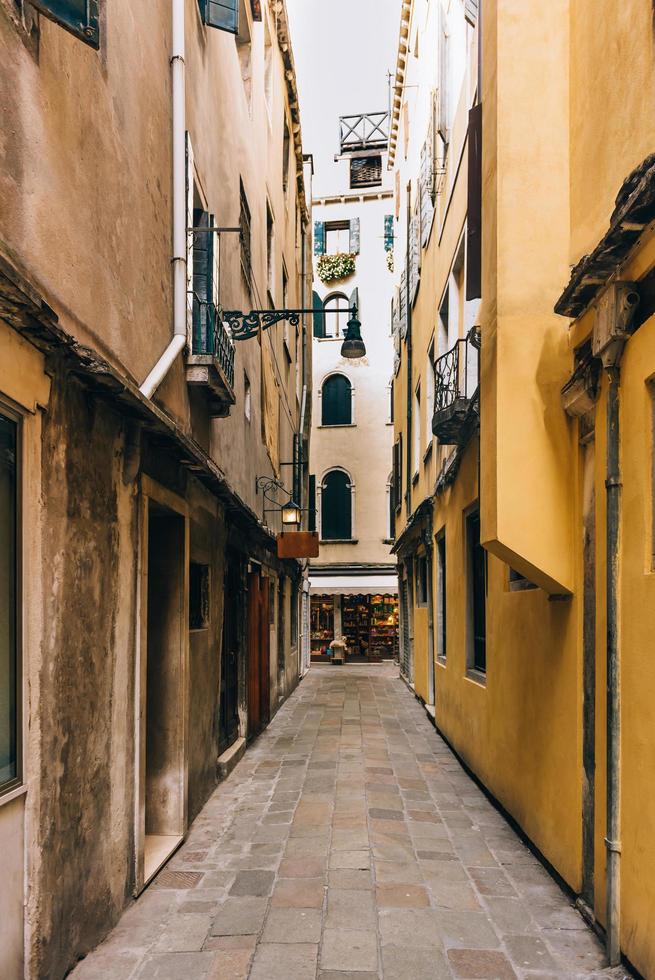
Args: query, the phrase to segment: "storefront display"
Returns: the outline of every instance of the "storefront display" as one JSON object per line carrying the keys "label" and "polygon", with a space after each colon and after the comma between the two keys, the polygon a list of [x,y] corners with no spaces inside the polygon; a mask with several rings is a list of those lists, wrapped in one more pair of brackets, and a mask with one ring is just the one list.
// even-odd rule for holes
{"label": "storefront display", "polygon": [[311,637],[311,653],[313,657],[326,655],[330,644],[334,638],[334,597],[330,595],[312,595],[311,600],[311,619],[310,623]]}
{"label": "storefront display", "polygon": [[311,655],[316,660],[329,658],[329,645],[335,637],[342,637],[347,645],[348,659],[361,658],[371,661],[393,658],[397,653],[398,608],[397,596],[387,594],[361,595],[311,595]]}

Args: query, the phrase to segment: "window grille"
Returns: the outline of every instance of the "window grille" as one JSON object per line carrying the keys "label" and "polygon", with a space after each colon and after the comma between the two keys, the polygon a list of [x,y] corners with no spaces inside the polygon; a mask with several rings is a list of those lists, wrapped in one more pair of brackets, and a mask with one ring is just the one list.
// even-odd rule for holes
{"label": "window grille", "polygon": [[382,160],[380,154],[375,156],[359,157],[352,157],[350,163],[350,184],[351,188],[364,188],[381,186],[382,180]]}

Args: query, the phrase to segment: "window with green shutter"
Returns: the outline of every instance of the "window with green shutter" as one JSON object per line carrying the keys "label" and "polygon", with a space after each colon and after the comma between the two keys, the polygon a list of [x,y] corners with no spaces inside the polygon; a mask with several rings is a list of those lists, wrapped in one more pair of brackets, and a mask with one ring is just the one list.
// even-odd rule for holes
{"label": "window with green shutter", "polygon": [[18,458],[18,421],[3,414],[0,418],[0,790],[4,791],[19,783],[21,778],[21,721],[20,717],[21,687],[20,661],[18,650],[18,555],[19,529],[17,503]]}
{"label": "window with green shutter", "polygon": [[314,221],[314,255],[320,255],[325,254],[326,247],[325,238],[325,223],[320,221]]}
{"label": "window with green shutter", "polygon": [[213,215],[197,208],[193,213],[193,225],[194,229],[192,262],[193,290],[193,336],[192,349],[194,354],[214,353],[214,329],[218,292],[218,244],[216,232],[207,230],[215,227],[215,219]]}
{"label": "window with green shutter", "polygon": [[329,426],[348,425],[352,424],[352,387],[348,378],[340,374],[335,374],[328,377],[323,383],[321,392],[322,408],[321,422],[323,426]]}
{"label": "window with green shutter", "polygon": [[313,290],[313,333],[314,337],[321,338],[325,337],[325,318],[323,302],[317,292]]}
{"label": "window with green shutter", "polygon": [[392,214],[384,215],[384,249],[388,252],[393,250],[394,244],[394,228],[393,224],[394,218]]}
{"label": "window with green shutter", "polygon": [[352,536],[352,488],[350,478],[344,470],[335,469],[327,473],[323,481],[321,492],[321,539],[326,540],[349,540]]}
{"label": "window with green shutter", "polygon": [[60,25],[81,40],[97,49],[100,43],[98,8],[98,0],[30,0],[32,6],[49,19]]}
{"label": "window with green shutter", "polygon": [[239,28],[239,0],[199,0],[200,7],[203,23],[208,26],[234,34],[238,34]]}

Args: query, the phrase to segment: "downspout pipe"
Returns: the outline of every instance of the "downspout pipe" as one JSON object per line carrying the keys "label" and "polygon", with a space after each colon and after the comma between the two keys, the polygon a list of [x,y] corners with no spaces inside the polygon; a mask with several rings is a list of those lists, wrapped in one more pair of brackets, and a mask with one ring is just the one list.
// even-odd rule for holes
{"label": "downspout pipe", "polygon": [[413,448],[412,429],[413,385],[412,374],[413,367],[412,360],[412,306],[410,296],[410,272],[411,268],[410,249],[410,239],[412,227],[411,220],[411,186],[408,185],[406,197],[406,276],[405,284],[406,292],[406,316],[407,320],[406,347],[407,358],[406,393],[406,488],[405,496],[406,506],[406,519],[408,523],[412,510],[412,462]]}
{"label": "downspout pipe", "polygon": [[607,437],[606,460],[606,662],[607,675],[606,728],[607,754],[606,833],[606,947],[609,966],[618,966],[621,958],[620,936],[621,928],[620,892],[621,890],[621,675],[619,617],[619,570],[621,502],[620,429],[620,362],[639,300],[639,294],[634,283],[616,282],[609,286],[598,306],[592,344],[594,353],[601,358],[608,382],[606,419]]}
{"label": "downspout pipe", "polygon": [[186,311],[187,271],[186,127],[185,114],[185,0],[171,0],[172,18],[172,41],[171,58],[172,108],[173,220],[173,253],[172,257],[173,277],[173,336],[169,344],[140,387],[141,392],[146,398],[151,398],[186,345],[187,339]]}
{"label": "downspout pipe", "polygon": [[435,708],[435,724],[436,722],[436,689],[434,607],[434,575],[433,562],[434,556],[433,533],[433,505],[431,500],[424,540],[426,551],[427,583],[427,590],[428,648],[428,691],[430,702]]}
{"label": "downspout pipe", "polygon": [[620,860],[621,856],[620,781],[621,706],[618,619],[618,567],[621,502],[620,439],[620,368],[617,362],[606,366],[608,385],[607,408],[606,513],[607,554],[606,559],[607,673],[607,816],[606,823],[607,935],[607,954],[610,967],[620,963]]}

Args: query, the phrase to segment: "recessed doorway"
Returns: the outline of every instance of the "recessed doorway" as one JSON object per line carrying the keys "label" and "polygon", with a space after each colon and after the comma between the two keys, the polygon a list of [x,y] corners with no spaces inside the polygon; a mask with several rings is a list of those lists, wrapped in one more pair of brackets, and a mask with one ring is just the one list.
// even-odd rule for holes
{"label": "recessed doorway", "polygon": [[142,544],[140,676],[139,721],[139,799],[137,861],[137,891],[146,886],[183,840],[187,822],[187,741],[186,734],[188,631],[188,526],[185,501],[144,479],[147,488],[142,509]]}

